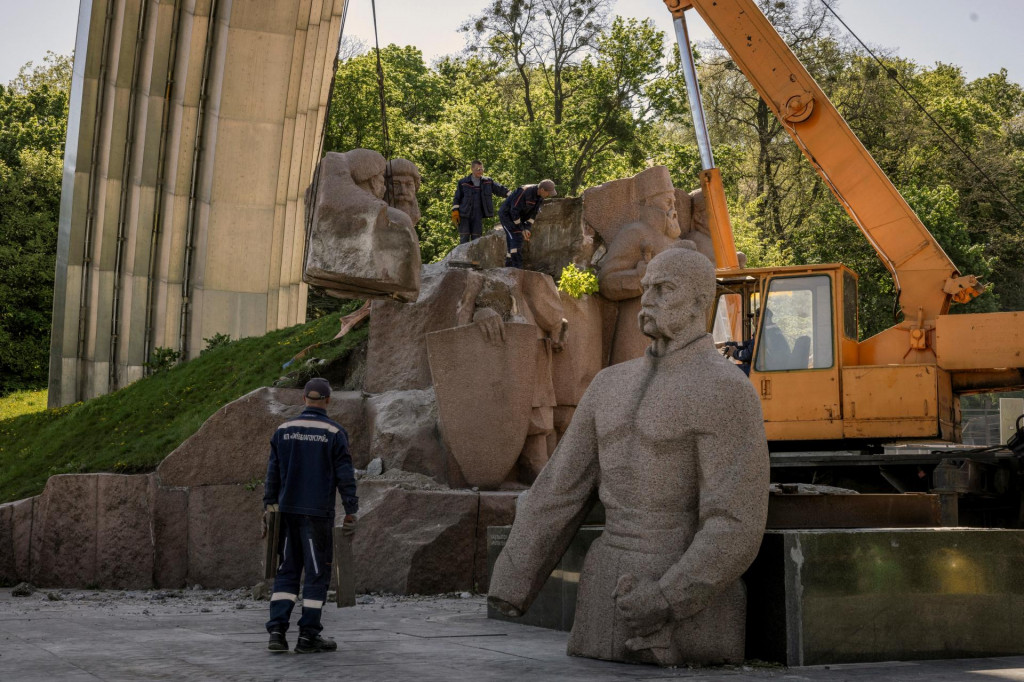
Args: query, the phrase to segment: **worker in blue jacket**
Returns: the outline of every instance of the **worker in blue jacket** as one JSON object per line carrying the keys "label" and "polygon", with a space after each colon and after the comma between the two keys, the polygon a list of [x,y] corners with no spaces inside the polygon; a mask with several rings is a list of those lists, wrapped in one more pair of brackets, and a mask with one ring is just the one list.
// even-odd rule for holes
{"label": "worker in blue jacket", "polygon": [[522,252],[523,242],[530,239],[532,227],[544,200],[557,194],[554,182],[548,178],[535,185],[527,185],[519,187],[506,198],[499,210],[499,219],[506,234],[507,252],[505,267],[523,268]]}
{"label": "worker in blue jacket", "polygon": [[281,424],[273,434],[265,484],[264,504],[266,511],[280,511],[281,562],[278,568],[270,604],[270,619],[266,625],[270,637],[268,649],[277,652],[288,651],[285,635],[293,608],[297,602],[301,575],[305,572],[298,640],[295,649],[296,654],[337,650],[337,643],[322,637],[321,615],[331,577],[335,509],[335,489],[340,493],[345,512],[343,528],[348,535],[354,532],[358,507],[354,470],[345,429],[327,417],[326,408],[330,401],[331,387],[325,378],[313,378],[304,387],[304,409],[300,415]]}
{"label": "worker in blue jacket", "polygon": [[481,236],[483,219],[493,217],[494,213],[493,196],[508,197],[509,190],[489,177],[483,175],[485,169],[481,160],[474,160],[471,164],[471,174],[459,181],[455,192],[452,210],[452,219],[459,231],[461,244],[477,239]]}

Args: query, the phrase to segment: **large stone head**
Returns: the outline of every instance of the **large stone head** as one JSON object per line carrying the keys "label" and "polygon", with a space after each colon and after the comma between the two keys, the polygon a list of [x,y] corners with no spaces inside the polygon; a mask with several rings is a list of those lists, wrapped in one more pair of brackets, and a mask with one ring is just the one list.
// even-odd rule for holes
{"label": "large stone head", "polygon": [[636,175],[634,179],[635,183],[636,198],[640,204],[638,208],[639,220],[657,229],[672,239],[679,238],[680,232],[675,204],[675,190],[672,185],[668,169],[663,166],[654,166]]}
{"label": "large stone head", "polygon": [[385,192],[385,181],[386,161],[383,155],[373,150],[365,149],[354,149],[344,153],[349,169],[350,175],[357,186],[369,192],[378,199],[383,199]]}
{"label": "large stone head", "polygon": [[692,242],[682,240],[679,245],[662,251],[651,260],[641,281],[643,289],[639,319],[641,331],[652,339],[666,341],[669,346],[680,346],[688,343],[706,332],[707,315],[714,298],[716,284],[714,267],[707,258],[696,250]]}
{"label": "large stone head", "polygon": [[421,214],[417,199],[417,192],[421,182],[420,172],[415,164],[406,159],[396,158],[391,161],[391,165],[393,192],[393,206],[409,215],[414,226],[420,220]]}

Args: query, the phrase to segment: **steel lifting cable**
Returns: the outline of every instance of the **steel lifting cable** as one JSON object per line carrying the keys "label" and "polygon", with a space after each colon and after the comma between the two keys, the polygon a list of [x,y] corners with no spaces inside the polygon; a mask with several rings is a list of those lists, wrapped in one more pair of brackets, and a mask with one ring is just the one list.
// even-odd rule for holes
{"label": "steel lifting cable", "polygon": [[383,154],[387,162],[385,174],[385,200],[389,205],[393,205],[393,178],[390,143],[387,123],[386,104],[383,68],[380,53],[377,25],[377,18],[375,0],[371,0],[371,5],[374,28],[376,67],[381,115],[383,147]]}
{"label": "steel lifting cable", "polygon": [[895,68],[887,66],[842,19],[826,0],[820,0],[827,9],[857,41],[862,47],[885,72],[890,79],[894,81],[957,150],[961,152],[968,161],[1020,217],[1024,220],[1024,213],[1003,191],[995,182],[971,156],[956,140],[928,111],[923,105],[898,77]]}

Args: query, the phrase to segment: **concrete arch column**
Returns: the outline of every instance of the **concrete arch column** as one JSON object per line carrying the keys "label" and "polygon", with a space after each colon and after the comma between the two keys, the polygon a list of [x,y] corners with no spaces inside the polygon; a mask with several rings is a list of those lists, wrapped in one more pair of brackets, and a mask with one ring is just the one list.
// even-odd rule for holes
{"label": "concrete arch column", "polygon": [[306,289],[300,278],[303,243],[303,193],[321,153],[323,126],[347,0],[83,0],[80,6],[61,203],[50,362],[50,406],[58,406],[101,395],[142,377],[153,348],[168,347],[193,357],[203,348],[203,339],[224,332],[237,339],[305,321]]}

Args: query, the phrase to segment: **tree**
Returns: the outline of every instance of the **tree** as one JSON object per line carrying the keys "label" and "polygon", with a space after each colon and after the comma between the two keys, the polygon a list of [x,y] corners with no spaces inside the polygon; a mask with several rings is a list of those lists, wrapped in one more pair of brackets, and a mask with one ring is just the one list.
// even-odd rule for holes
{"label": "tree", "polygon": [[72,57],[49,53],[41,66],[26,64],[8,86],[0,86],[0,396],[15,390],[44,387],[47,380],[57,229]]}

